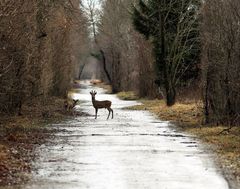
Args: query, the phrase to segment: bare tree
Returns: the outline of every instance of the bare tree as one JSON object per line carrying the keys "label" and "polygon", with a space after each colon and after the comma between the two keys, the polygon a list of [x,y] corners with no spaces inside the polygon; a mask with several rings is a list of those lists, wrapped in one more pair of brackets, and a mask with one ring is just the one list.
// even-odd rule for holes
{"label": "bare tree", "polygon": [[135,31],[132,25],[130,10],[132,1],[128,1],[126,0],[122,1],[118,0],[108,0],[103,3],[103,8],[101,16],[101,21],[99,27],[99,33],[98,37],[99,43],[101,47],[104,51],[106,55],[106,59],[107,67],[110,72],[112,80],[113,91],[117,92],[121,90],[133,90],[137,92],[140,96],[156,96],[156,87],[154,83],[155,78],[155,74],[153,70],[153,65],[151,49],[151,45],[141,36]]}
{"label": "bare tree", "polygon": [[223,1],[213,0],[204,2],[203,13],[202,38],[203,47],[202,51],[203,77],[204,98],[206,122],[224,123],[225,124],[234,125],[239,124],[240,120],[239,110],[240,104],[240,67],[239,60],[240,54],[239,50],[240,44],[240,27],[239,23],[240,17],[240,2],[236,0]]}
{"label": "bare tree", "polygon": [[18,111],[20,115],[22,104],[35,98],[41,96],[43,100],[52,95],[65,95],[67,89],[72,79],[78,75],[78,71],[75,71],[81,63],[83,55],[87,46],[86,25],[86,21],[79,7],[79,0],[49,1],[40,0],[28,1],[21,0],[17,1],[6,0],[0,2],[0,94],[0,110],[9,113]]}
{"label": "bare tree", "polygon": [[99,8],[101,4],[100,3],[98,0],[88,0],[81,4],[84,11],[87,16],[89,24],[89,29],[91,34],[90,36],[92,39],[92,50],[91,55],[95,57],[101,61],[103,65],[103,69],[107,78],[108,82],[111,82],[112,80],[106,65],[106,59],[104,51],[100,46],[98,41],[97,38],[97,33],[98,28],[96,27],[100,24],[98,24],[100,21],[100,8]]}

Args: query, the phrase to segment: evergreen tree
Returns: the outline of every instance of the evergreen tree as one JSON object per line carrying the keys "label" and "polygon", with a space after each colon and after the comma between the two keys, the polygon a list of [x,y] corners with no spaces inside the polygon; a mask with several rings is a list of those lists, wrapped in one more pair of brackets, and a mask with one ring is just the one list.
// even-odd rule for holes
{"label": "evergreen tree", "polygon": [[150,39],[154,47],[154,51],[157,71],[158,81],[159,86],[163,86],[166,93],[166,101],[168,106],[174,105],[176,97],[176,87],[184,80],[196,75],[196,62],[198,62],[200,48],[199,37],[198,12],[200,4],[200,0],[138,0],[137,6],[133,6],[133,11],[132,16],[135,29],[145,36],[149,41]]}

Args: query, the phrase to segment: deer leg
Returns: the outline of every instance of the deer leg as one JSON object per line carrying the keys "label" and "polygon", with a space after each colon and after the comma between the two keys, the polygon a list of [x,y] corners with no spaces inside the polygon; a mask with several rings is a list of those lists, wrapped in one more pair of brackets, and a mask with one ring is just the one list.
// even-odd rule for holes
{"label": "deer leg", "polygon": [[113,111],[110,107],[112,114],[112,120],[113,118]]}
{"label": "deer leg", "polygon": [[111,111],[110,109],[112,108],[107,108],[109,112],[107,119],[109,119],[109,118]]}
{"label": "deer leg", "polygon": [[96,107],[95,112],[95,119],[97,119],[97,117],[98,109]]}

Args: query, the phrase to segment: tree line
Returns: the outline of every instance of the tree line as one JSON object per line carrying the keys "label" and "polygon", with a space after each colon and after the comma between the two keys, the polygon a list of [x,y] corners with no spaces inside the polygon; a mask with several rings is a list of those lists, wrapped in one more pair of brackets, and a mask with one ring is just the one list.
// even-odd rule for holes
{"label": "tree line", "polygon": [[[169,0],[103,0],[100,8],[96,5],[100,1],[92,0],[87,0],[87,4],[79,0],[46,0],[20,1],[5,0],[0,2],[0,112],[21,114],[22,104],[39,97],[42,101],[52,96],[64,96],[73,78],[78,78],[84,66],[86,57],[90,54],[100,60],[106,73],[107,78],[111,83],[114,93],[121,91],[135,91],[141,97],[161,97],[165,99],[168,106],[172,106],[181,97],[193,94],[202,100],[204,113],[206,122],[223,123],[232,125],[240,123],[240,65],[239,61],[240,33],[240,0],[181,0],[177,1]],[[90,51],[89,31],[94,43]]]}
{"label": "tree line", "polygon": [[113,88],[113,92],[132,90],[137,92],[140,97],[155,97],[161,95],[165,99],[168,106],[173,106],[183,91],[188,88],[199,91],[197,96],[203,101],[203,110],[205,117],[207,123],[211,122],[219,124],[239,124],[240,118],[240,65],[239,61],[240,33],[240,2],[237,0],[209,0],[205,1],[197,0],[181,0],[177,1],[167,0],[105,0],[102,4],[102,8],[99,21],[97,22],[98,30],[96,37],[98,45],[101,50],[104,54],[107,68]]}
{"label": "tree line", "polygon": [[10,0],[5,0],[0,2],[0,111],[10,114],[15,113],[21,114],[22,105],[25,103],[37,98],[44,101],[52,96],[65,96],[71,82],[73,78],[78,77],[79,67],[84,62],[84,56],[88,48],[88,41],[86,19],[79,6],[79,0],[34,0],[30,1],[20,0],[16,1]]}

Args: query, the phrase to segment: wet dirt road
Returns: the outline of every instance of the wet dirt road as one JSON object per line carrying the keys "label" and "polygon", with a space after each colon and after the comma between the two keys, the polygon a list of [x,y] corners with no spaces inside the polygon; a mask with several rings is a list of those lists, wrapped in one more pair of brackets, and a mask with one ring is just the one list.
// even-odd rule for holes
{"label": "wet dirt road", "polygon": [[[74,97],[80,99],[82,102],[78,109],[92,115],[85,117],[77,117],[73,120],[67,121],[63,123],[52,125],[51,128],[63,130],[56,134],[55,140],[38,148],[40,156],[34,164],[36,170],[33,174],[32,181],[20,188],[27,189],[134,189],[227,189],[228,185],[212,162],[211,157],[193,137],[178,132],[167,122],[160,121],[148,112],[123,110],[122,108],[136,104],[136,102],[121,101],[113,95],[104,94],[103,90],[83,83],[81,93],[73,95]],[[89,93],[93,89],[98,90],[97,100],[107,99],[113,101],[114,119],[106,120],[108,114],[107,110],[99,110],[99,116],[97,120],[94,119],[94,110],[91,103],[91,97]]]}

